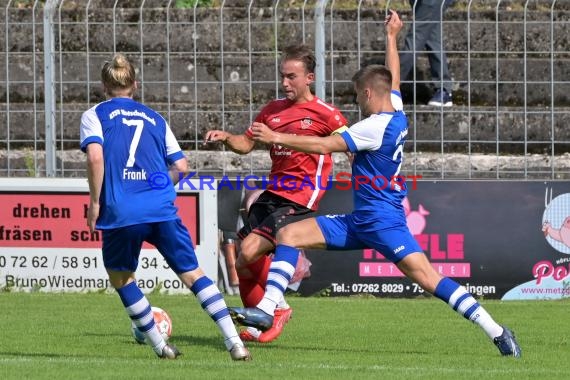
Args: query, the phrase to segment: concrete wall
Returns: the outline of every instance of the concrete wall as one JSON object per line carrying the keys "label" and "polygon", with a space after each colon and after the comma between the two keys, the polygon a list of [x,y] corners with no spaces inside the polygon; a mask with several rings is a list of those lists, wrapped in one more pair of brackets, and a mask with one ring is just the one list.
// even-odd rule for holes
{"label": "concrete wall", "polygon": [[[143,88],[139,99],[167,114],[177,136],[188,150],[221,149],[201,144],[202,134],[209,129],[222,127],[241,134],[257,110],[276,94],[274,47],[302,40],[300,7],[283,8],[278,11],[279,27],[276,40],[273,29],[275,10],[262,2],[257,2],[251,13],[251,42],[246,38],[248,33],[246,1],[233,1],[221,14],[220,9],[198,9],[196,31],[192,22],[195,16],[192,10],[169,10],[170,38],[166,36],[166,13],[158,9],[122,9],[114,14],[104,1],[94,1],[89,12],[89,30],[86,26],[85,9],[75,8],[67,1],[61,12],[61,42],[56,29],[56,65],[61,65],[61,86],[56,87],[59,148],[74,150],[78,147],[80,113],[103,98],[98,81],[101,64],[113,52],[112,21],[116,22],[116,50],[128,53],[144,72]],[[445,15],[444,34],[454,85],[454,108],[442,110],[423,106],[431,94],[429,83],[418,83],[415,96],[411,84],[402,86],[411,126],[410,143],[417,152],[488,154],[537,154],[556,155],[570,151],[570,47],[570,2],[561,1],[552,14],[548,0],[533,1],[526,15],[514,2],[505,1],[497,19],[496,9],[488,2],[482,2],[467,12],[461,1]],[[0,140],[10,140],[9,149],[29,148],[35,139],[35,149],[43,149],[43,41],[41,9],[36,10],[36,33],[31,39],[32,15],[31,9],[7,10],[4,5],[0,10],[0,19],[9,19],[9,25],[0,28],[0,76]],[[360,115],[354,105],[350,78],[362,63],[383,62],[384,39],[377,20],[382,20],[383,10],[371,8],[365,1],[360,13],[352,9],[334,9],[332,29],[328,12],[327,99],[341,108],[351,122],[357,121]],[[426,57],[419,57],[417,78],[421,81],[430,79]],[[307,44],[314,44],[313,26],[308,22],[305,35]],[[249,59],[249,43],[254,49],[254,66]],[[405,7],[401,15],[409,21],[412,13]],[[143,21],[143,39],[139,38],[141,14]],[[305,16],[309,21],[315,15],[307,8]],[[193,91],[196,80],[199,97],[195,98]],[[224,25],[222,41],[220,23],[223,18]],[[220,81],[224,81],[225,91],[220,91]],[[222,48],[224,65],[220,65]],[[356,39],[359,30],[361,41]]]}

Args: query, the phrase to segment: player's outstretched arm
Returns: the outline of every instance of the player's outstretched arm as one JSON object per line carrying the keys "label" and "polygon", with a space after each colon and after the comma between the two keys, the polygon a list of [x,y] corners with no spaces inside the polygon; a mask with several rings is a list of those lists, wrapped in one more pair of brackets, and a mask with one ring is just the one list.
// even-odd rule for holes
{"label": "player's outstretched arm", "polygon": [[205,138],[205,142],[208,143],[220,141],[221,142],[232,151],[239,154],[246,154],[252,151],[256,143],[245,135],[234,135],[228,132],[219,130],[211,130],[206,133]]}
{"label": "player's outstretched arm", "polygon": [[87,156],[87,172],[90,195],[90,200],[87,219],[87,223],[91,232],[95,231],[95,227],[96,221],[99,215],[99,201],[103,182],[104,172],[104,165],[103,146],[97,143],[92,143],[87,146],[86,150]]}
{"label": "player's outstretched arm", "polygon": [[386,66],[390,71],[392,75],[392,89],[400,92],[400,63],[397,45],[397,37],[403,26],[403,23],[396,12],[391,10],[385,21],[386,35]]}
{"label": "player's outstretched arm", "polygon": [[324,137],[312,136],[304,136],[279,133],[272,130],[264,124],[254,122],[251,128],[254,140],[269,144],[277,144],[297,151],[309,153],[327,154],[333,152],[347,152],[348,148],[343,138],[338,134]]}

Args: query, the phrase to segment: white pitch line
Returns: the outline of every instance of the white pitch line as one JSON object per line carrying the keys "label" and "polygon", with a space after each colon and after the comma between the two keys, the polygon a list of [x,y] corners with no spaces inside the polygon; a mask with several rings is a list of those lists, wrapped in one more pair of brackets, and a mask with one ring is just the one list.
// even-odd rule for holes
{"label": "white pitch line", "polygon": [[[290,363],[283,365],[272,363],[263,363],[255,362],[256,368],[273,368],[280,367],[284,369],[341,370],[353,371],[357,370],[378,371],[385,370],[393,372],[397,371],[421,373],[464,373],[466,368],[434,368],[411,366],[377,365],[363,366],[353,366],[337,364],[310,364]],[[119,363],[123,366],[129,362],[129,358],[91,358],[71,357],[49,358],[42,360],[37,357],[33,358],[23,357],[0,357],[0,363],[29,363],[34,361],[38,362],[57,363],[69,363],[88,364],[98,363],[102,364]],[[469,373],[494,374],[517,374],[538,373],[548,375],[567,375],[567,371],[560,369],[544,368],[538,369],[536,368],[528,369],[524,367],[518,368],[495,369],[482,367],[480,368],[469,368]],[[213,367],[211,365],[205,365],[198,360],[196,361],[191,360],[193,369]],[[220,367],[235,368],[232,361],[227,363],[216,363],[215,368],[220,369]],[[142,358],[132,359],[132,362],[146,361],[148,359]],[[181,359],[171,363],[186,363],[185,359]],[[504,358],[504,360],[517,360],[510,358]]]}

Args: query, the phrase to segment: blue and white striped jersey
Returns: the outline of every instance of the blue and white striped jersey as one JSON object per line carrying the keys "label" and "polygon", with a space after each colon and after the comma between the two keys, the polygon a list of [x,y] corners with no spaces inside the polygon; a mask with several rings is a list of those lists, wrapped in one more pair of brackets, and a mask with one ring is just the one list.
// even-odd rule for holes
{"label": "blue and white striped jersey", "polygon": [[392,90],[391,99],[396,112],[382,112],[378,114],[374,114],[352,126],[341,134],[351,152],[356,153],[352,165],[352,173],[354,212],[373,212],[382,215],[386,215],[396,210],[403,211],[402,202],[407,193],[406,185],[399,175],[402,163],[404,145],[408,131],[407,119],[403,110],[403,105],[400,92]]}
{"label": "blue and white striped jersey", "polygon": [[[100,213],[96,227],[100,229],[108,229],[143,223],[155,222],[176,219],[177,208],[174,204],[176,193],[168,176],[168,168],[174,162],[185,157],[166,120],[152,109],[129,98],[114,98],[98,104],[82,114],[80,133],[81,149],[85,152],[88,144],[97,143],[103,145],[104,165],[104,178],[100,201]],[[158,186],[151,181],[163,181],[165,186]]]}

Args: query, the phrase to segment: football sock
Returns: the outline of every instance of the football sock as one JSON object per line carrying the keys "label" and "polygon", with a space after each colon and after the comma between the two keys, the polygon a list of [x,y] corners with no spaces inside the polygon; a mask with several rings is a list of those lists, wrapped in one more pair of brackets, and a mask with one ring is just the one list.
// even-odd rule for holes
{"label": "football sock", "polygon": [[265,290],[265,288],[260,285],[256,279],[248,278],[243,278],[239,277],[239,285],[240,297],[244,306],[247,307],[255,307],[263,297]]}
{"label": "football sock", "polygon": [[238,335],[237,331],[230,316],[228,308],[222,295],[219,290],[207,276],[203,276],[194,282],[190,289],[197,297],[202,307],[206,312],[216,323],[225,339],[224,343],[229,351],[235,343],[242,343],[242,342]]}
{"label": "football sock", "polygon": [[299,255],[299,251],[297,248],[281,244],[276,246],[275,254],[271,263],[267,281],[266,289],[264,297],[257,306],[261,310],[270,315],[274,315],[275,308],[281,300],[288,285],[294,273]]}
{"label": "football sock", "polygon": [[240,296],[245,307],[255,307],[260,302],[264,295],[269,270],[271,262],[271,257],[265,255],[255,262],[247,266],[248,269],[252,276],[248,278],[239,277],[239,284]]}
{"label": "football sock", "polygon": [[282,309],[286,309],[290,308],[289,304],[286,301],[284,297],[281,297],[281,300],[278,302],[277,307],[278,308]]}
{"label": "football sock", "polygon": [[146,340],[156,353],[161,355],[164,347],[166,343],[158,329],[155,328],[155,323],[150,304],[142,292],[138,287],[135,282],[132,282],[119,289],[116,289],[127,312],[132,321],[142,334],[144,334]]}
{"label": "football sock", "polygon": [[246,329],[251,335],[257,339],[258,339],[262,332],[259,330],[253,327],[247,327],[247,329]]}
{"label": "football sock", "polygon": [[465,288],[449,278],[445,277],[439,283],[434,291],[434,295],[447,303],[457,312],[478,325],[483,329],[490,339],[494,338],[501,335],[503,331],[502,327],[496,323],[490,315],[475,299]]}

